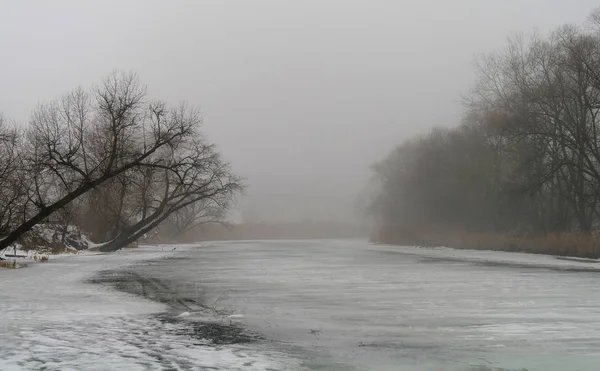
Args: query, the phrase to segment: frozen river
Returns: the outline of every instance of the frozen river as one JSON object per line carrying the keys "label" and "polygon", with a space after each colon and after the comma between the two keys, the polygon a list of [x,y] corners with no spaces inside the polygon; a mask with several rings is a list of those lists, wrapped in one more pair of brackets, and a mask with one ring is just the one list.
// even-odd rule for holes
{"label": "frozen river", "polygon": [[600,369],[600,272],[597,264],[563,261],[550,257],[520,254],[403,248],[371,245],[363,241],[281,241],[216,243],[185,253],[186,258],[167,261],[147,269],[152,276],[195,282],[208,300],[244,316],[245,325],[293,351],[305,352],[304,365],[312,369],[367,370],[511,370],[568,371]]}
{"label": "frozen river", "polygon": [[[328,370],[505,371],[597,371],[600,367],[600,264],[558,260],[551,257],[504,253],[421,249],[372,245],[358,240],[314,241],[266,241],[205,243],[198,247],[181,246],[166,260],[159,251],[130,251],[109,255],[78,256],[17,271],[28,286],[23,290],[13,291],[14,273],[0,272],[0,289],[3,295],[0,310],[3,328],[0,340],[0,370],[39,369],[45,362],[48,370],[79,369],[182,369]],[[101,270],[113,272],[124,271],[171,288],[175,299],[195,298],[235,317],[226,320],[260,336],[261,341],[209,347],[182,330],[207,316],[201,312],[184,313],[186,308],[159,304],[96,284],[81,283]],[[183,321],[159,321],[155,314],[163,312],[177,316],[184,312]],[[134,262],[149,258],[151,263],[123,266],[123,256]],[[43,275],[55,277],[56,283],[44,282]]]}

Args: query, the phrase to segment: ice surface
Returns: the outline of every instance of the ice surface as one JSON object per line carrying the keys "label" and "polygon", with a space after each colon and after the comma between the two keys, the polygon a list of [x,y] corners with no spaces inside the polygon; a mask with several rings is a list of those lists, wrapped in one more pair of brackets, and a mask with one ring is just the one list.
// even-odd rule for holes
{"label": "ice surface", "polygon": [[313,241],[257,241],[214,243],[201,249],[185,253],[186,259],[151,268],[154,276],[191,280],[203,286],[209,298],[224,298],[223,304],[242,314],[247,325],[273,339],[319,354],[309,366],[315,369],[357,370],[466,371],[596,371],[600,369],[600,264],[592,262],[576,262],[536,255],[443,249],[422,249],[375,245],[357,240]]}
{"label": "ice surface", "polygon": [[[202,246],[178,245],[175,252],[163,247],[127,249],[114,254],[87,253],[64,257],[18,270],[0,270],[0,370],[98,370],[298,370],[304,367],[317,370],[508,371],[598,371],[600,360],[600,263],[561,260],[547,256],[509,253],[371,245],[360,240],[314,241],[257,241],[206,243]],[[85,282],[100,271],[121,271],[125,269],[147,277],[178,282],[182,290],[200,288],[207,300],[230,310],[231,319],[265,336],[268,342],[251,345],[210,345],[199,339],[182,335],[181,326],[197,319],[195,311],[172,322],[160,321],[156,314],[168,310],[163,305],[101,285]],[[175,257],[150,264],[137,262],[169,256]],[[183,309],[172,315],[185,313]]]}
{"label": "ice surface", "polygon": [[33,264],[26,268],[15,270],[0,270],[0,370],[199,370],[203,369],[224,370],[250,370],[289,369],[291,361],[278,354],[272,354],[242,347],[215,347],[198,340],[179,335],[176,327],[182,324],[159,321],[155,314],[165,310],[163,305],[96,284],[86,283],[87,279],[102,270],[114,270],[142,260],[160,258],[168,255],[158,246],[153,248],[126,249],[114,254],[86,253],[56,259],[46,263]]}

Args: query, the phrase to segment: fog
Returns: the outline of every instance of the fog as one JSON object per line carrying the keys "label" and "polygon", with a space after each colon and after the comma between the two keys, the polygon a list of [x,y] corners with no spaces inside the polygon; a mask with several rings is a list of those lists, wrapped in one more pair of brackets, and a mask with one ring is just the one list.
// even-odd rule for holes
{"label": "fog", "polygon": [[0,112],[23,123],[37,103],[51,98],[79,85],[90,86],[115,69],[134,70],[149,87],[149,94],[168,101],[186,100],[202,108],[207,135],[216,143],[237,172],[246,179],[248,190],[237,206],[247,220],[354,220],[354,202],[370,176],[369,166],[384,157],[393,147],[409,137],[437,125],[454,125],[461,114],[460,94],[467,92],[473,81],[473,55],[501,48],[510,32],[538,30],[543,33],[569,22],[581,23],[598,2],[593,0],[530,0],[344,1],[257,1],[70,1],[0,1],[0,82]]}

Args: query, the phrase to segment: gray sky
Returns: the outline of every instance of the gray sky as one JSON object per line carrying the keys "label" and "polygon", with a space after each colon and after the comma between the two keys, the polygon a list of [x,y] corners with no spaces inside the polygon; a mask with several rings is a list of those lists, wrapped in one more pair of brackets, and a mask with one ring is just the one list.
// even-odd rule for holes
{"label": "gray sky", "polygon": [[394,145],[433,126],[456,124],[460,114],[460,94],[466,92],[472,82],[472,56],[502,47],[511,32],[537,29],[543,33],[567,22],[581,23],[598,3],[592,0],[423,0],[419,1],[347,0],[295,0],[81,1],[0,1],[0,112],[23,123],[38,102],[49,99],[79,85],[90,86],[114,69],[135,70],[149,87],[150,95],[169,101],[186,100],[203,108],[207,133],[249,185],[248,194],[239,204],[245,214],[261,220],[299,220],[305,218],[346,220],[352,218],[354,199],[370,177],[369,166],[387,154]]}

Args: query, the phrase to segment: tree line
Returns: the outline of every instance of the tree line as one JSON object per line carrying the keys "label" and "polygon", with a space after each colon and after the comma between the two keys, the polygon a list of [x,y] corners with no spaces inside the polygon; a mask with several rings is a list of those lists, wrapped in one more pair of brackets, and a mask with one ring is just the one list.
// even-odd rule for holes
{"label": "tree line", "polygon": [[216,149],[202,134],[202,118],[198,110],[183,102],[175,105],[149,98],[145,87],[134,73],[113,72],[101,83],[89,89],[77,88],[52,101],[40,104],[32,113],[27,125],[17,125],[0,115],[0,247],[0,251],[20,241],[38,225],[49,225],[55,230],[77,228],[88,233],[94,242],[99,243],[101,251],[115,251],[159,227],[162,234],[176,234],[202,223],[221,221],[237,193],[243,190],[242,183]]}
{"label": "tree line", "polygon": [[393,150],[389,156],[373,167],[379,190],[370,205],[370,212],[376,219],[380,228],[397,232],[415,230],[455,231],[536,236],[565,233],[590,234],[597,230],[600,222],[600,11],[595,11],[584,25],[564,25],[546,36],[510,37],[507,47],[476,59],[476,82],[465,100],[465,109],[461,124],[451,128],[437,128],[425,135],[406,141]]}

